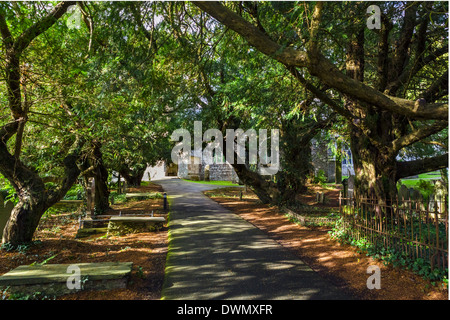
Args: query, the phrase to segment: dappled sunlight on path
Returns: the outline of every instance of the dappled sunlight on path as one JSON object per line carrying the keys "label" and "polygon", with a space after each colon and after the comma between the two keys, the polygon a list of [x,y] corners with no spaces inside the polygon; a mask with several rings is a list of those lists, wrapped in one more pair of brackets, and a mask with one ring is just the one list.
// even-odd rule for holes
{"label": "dappled sunlight on path", "polygon": [[254,226],[203,195],[202,191],[218,187],[173,180],[160,183],[171,198],[171,209],[169,230],[170,234],[169,252],[166,267],[166,277],[163,292],[163,299],[329,299],[344,299],[349,298],[334,286],[323,279],[302,261]]}

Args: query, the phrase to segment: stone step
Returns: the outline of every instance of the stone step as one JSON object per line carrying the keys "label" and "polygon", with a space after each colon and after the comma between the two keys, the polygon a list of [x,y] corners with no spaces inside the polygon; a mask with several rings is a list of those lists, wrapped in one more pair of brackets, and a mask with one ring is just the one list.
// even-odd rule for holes
{"label": "stone step", "polygon": [[[8,292],[12,293],[31,294],[38,292],[48,295],[59,295],[71,293],[81,290],[106,290],[126,287],[132,268],[132,262],[103,262],[99,263],[56,264],[34,265],[23,265],[16,268],[1,276],[0,277],[0,288],[4,289],[8,288]],[[79,279],[80,287],[69,286],[77,281]]]}

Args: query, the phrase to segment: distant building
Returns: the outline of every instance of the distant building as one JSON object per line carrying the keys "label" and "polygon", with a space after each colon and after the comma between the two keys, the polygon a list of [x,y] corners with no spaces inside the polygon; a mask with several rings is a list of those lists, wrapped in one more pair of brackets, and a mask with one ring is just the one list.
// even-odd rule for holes
{"label": "distant building", "polygon": [[222,181],[231,181],[237,183],[239,179],[236,173],[230,163],[226,162],[224,158],[220,159],[216,157],[213,158],[214,164],[206,164],[204,160],[201,156],[201,151],[191,151],[190,160],[188,164],[179,163],[178,168],[178,176],[183,179],[195,180]]}

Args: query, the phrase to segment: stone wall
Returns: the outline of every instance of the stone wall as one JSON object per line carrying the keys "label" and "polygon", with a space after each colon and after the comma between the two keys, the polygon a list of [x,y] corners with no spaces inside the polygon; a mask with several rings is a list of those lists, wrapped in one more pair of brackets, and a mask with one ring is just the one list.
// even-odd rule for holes
{"label": "stone wall", "polygon": [[237,174],[235,172],[233,168],[230,164],[226,163],[222,164],[213,164],[209,166],[209,180],[212,181],[228,181],[237,182],[238,180]]}

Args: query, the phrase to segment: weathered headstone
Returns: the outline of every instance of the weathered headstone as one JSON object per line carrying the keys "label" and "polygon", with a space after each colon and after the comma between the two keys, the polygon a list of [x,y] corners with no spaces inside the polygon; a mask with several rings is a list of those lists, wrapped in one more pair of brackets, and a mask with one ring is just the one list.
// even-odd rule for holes
{"label": "weathered headstone", "polygon": [[409,197],[411,199],[412,199],[415,189],[411,187],[411,188],[408,189]]}
{"label": "weathered headstone", "polygon": [[409,191],[407,187],[403,184],[402,184],[399,190],[398,195],[399,202],[403,203],[403,201],[408,200],[409,200]]}
{"label": "weathered headstone", "polygon": [[428,209],[430,212],[434,212],[435,211],[436,203],[435,194],[433,193],[431,194],[430,195],[428,199]]}
{"label": "weathered headstone", "polygon": [[422,202],[423,200],[423,196],[421,192],[419,190],[415,189],[414,189],[413,193],[412,191],[411,200],[412,200],[416,202]]}
{"label": "weathered headstone", "polygon": [[5,204],[4,201],[3,196],[0,195],[0,242],[3,235],[3,231],[10,217],[12,209],[14,208],[14,204],[8,200]]}
{"label": "weathered headstone", "polygon": [[448,194],[448,192],[446,184],[441,180],[437,180],[435,184],[435,191],[436,199],[438,207],[438,211],[441,213],[445,211],[445,200]]}
{"label": "weathered headstone", "polygon": [[109,235],[121,235],[133,233],[147,232],[156,231],[160,230],[165,222],[165,217],[131,217],[115,216],[110,218],[107,231]]}
{"label": "weathered headstone", "polygon": [[208,165],[206,165],[204,169],[204,180],[206,181],[210,181],[210,166]]}
{"label": "weathered headstone", "polygon": [[351,175],[348,179],[348,186],[347,184],[348,190],[348,196],[349,198],[353,197],[354,193],[355,180],[355,176],[353,175]]}
{"label": "weathered headstone", "polygon": [[317,192],[316,195],[316,202],[320,204],[322,203],[323,205],[325,197],[323,192]]}
{"label": "weathered headstone", "polygon": [[95,189],[95,179],[93,178],[89,178],[87,185],[87,200],[86,198],[87,207],[86,209],[89,214],[93,216],[94,214],[94,209]]}

